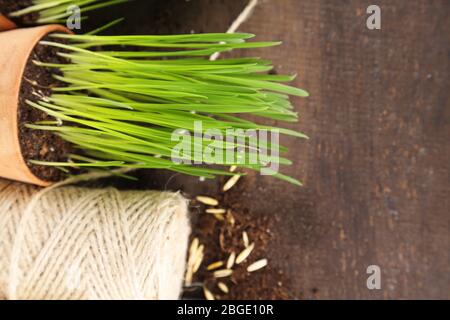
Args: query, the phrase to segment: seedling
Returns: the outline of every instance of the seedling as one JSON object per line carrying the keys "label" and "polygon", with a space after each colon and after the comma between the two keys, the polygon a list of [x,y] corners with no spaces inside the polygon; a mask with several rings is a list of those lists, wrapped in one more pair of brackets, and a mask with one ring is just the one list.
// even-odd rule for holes
{"label": "seedling", "polygon": [[[242,115],[296,123],[298,116],[289,100],[290,95],[302,97],[308,96],[308,92],[283,83],[292,81],[295,77],[267,73],[273,68],[271,62],[258,58],[222,58],[213,62],[209,57],[216,52],[224,53],[236,49],[264,48],[279,45],[279,42],[247,42],[254,35],[241,33],[237,34],[201,34],[162,36],[108,36],[52,34],[51,40],[41,41],[40,45],[58,48],[58,55],[66,59],[68,63],[52,63],[44,61],[33,61],[36,65],[46,68],[58,68],[63,75],[54,75],[55,79],[66,85],[52,88],[52,94],[26,103],[54,117],[55,121],[27,125],[34,130],[50,130],[75,146],[79,151],[69,156],[69,161],[60,163],[32,161],[35,165],[66,167],[114,168],[118,167],[164,169],[201,177],[212,178],[217,174],[235,176],[234,172],[193,164],[198,156],[195,152],[183,154],[175,164],[172,152],[178,142],[173,139],[173,132],[182,128],[188,133],[194,131],[196,122],[201,122],[203,133],[213,130],[226,136],[226,131],[232,129],[236,132],[251,129],[257,131],[275,129],[284,134],[306,139],[305,134],[288,129],[263,125],[251,120],[243,120]],[[250,159],[252,151],[247,148],[242,151],[242,143],[249,136],[241,136],[237,133],[235,141],[200,140],[201,146],[196,146],[197,140],[192,140],[192,150],[202,150],[213,147],[215,151],[239,153],[245,159]],[[236,160],[230,163],[222,159],[211,164],[218,165],[235,166],[258,170],[265,166],[261,163],[253,164]],[[265,160],[288,165],[290,161],[281,157],[272,158],[269,154]],[[274,176],[299,185],[297,180],[275,172]],[[257,149],[265,149],[274,147],[272,143],[258,141]],[[287,150],[281,146],[276,146],[283,152]]]}

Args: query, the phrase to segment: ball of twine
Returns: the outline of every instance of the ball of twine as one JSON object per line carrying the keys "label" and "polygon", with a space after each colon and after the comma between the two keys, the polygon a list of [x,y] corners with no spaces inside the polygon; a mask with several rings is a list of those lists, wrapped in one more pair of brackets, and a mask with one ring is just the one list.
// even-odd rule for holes
{"label": "ball of twine", "polygon": [[56,188],[43,193],[37,188],[0,179],[0,299],[49,299],[53,300],[118,299],[179,299],[185,267],[186,254],[190,229],[187,211],[187,201],[178,193],[161,192],[119,191],[113,188],[101,189],[90,189],[71,187]]}

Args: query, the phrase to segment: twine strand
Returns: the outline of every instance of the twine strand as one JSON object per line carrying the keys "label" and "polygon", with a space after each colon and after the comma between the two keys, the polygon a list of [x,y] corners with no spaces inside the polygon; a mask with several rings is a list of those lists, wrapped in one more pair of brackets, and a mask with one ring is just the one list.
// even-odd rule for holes
{"label": "twine strand", "polygon": [[183,279],[190,226],[187,211],[187,200],[178,193],[139,191],[119,191],[113,188],[92,189],[63,186],[67,181],[49,188],[40,190],[36,187],[0,180],[0,298],[16,299],[177,299],[180,295]]}

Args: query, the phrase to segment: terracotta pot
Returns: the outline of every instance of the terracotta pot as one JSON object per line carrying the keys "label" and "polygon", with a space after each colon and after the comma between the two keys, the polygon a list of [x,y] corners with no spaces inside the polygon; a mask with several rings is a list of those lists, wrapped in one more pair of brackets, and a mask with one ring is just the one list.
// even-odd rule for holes
{"label": "terracotta pot", "polygon": [[20,90],[23,74],[25,70],[28,58],[38,41],[49,33],[57,31],[62,32],[69,32],[65,27],[57,25],[49,25],[34,28],[20,29],[12,30],[0,33],[0,139],[0,177],[6,178],[42,186],[47,186],[51,184],[36,177],[29,169],[22,155],[19,141],[18,118],[18,107]]}
{"label": "terracotta pot", "polygon": [[17,27],[16,24],[9,19],[5,16],[0,13],[0,31],[5,31],[9,30],[14,29]]}

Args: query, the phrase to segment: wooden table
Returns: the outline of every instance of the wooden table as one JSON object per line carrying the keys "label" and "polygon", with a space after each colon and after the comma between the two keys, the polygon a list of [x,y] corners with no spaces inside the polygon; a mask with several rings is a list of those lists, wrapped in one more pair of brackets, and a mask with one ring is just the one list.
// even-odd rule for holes
{"label": "wooden table", "polygon": [[[374,1],[358,0],[267,0],[262,3],[241,30],[257,34],[259,40],[282,40],[285,46],[257,52],[274,61],[278,73],[299,73],[295,84],[310,91],[311,98],[295,101],[302,122],[289,127],[304,131],[312,138],[308,142],[283,137],[283,142],[290,147],[289,157],[296,163],[285,172],[303,180],[306,186],[300,188],[257,175],[247,178],[248,189],[241,196],[241,201],[257,214],[276,215],[281,219],[272,229],[279,236],[269,247],[271,263],[283,270],[291,281],[295,297],[307,299],[450,298],[449,229],[449,169],[450,107],[449,103],[450,31],[450,0],[380,0]],[[113,9],[110,14],[125,14],[128,22],[111,32],[131,33],[212,32],[223,31],[246,1],[197,0],[189,2],[172,0],[168,1],[142,1],[122,9]],[[368,30],[366,26],[366,8],[373,3],[379,4],[382,11],[382,30]],[[202,193],[212,187],[176,175],[167,184]],[[368,290],[366,268],[374,264],[381,268],[382,290]],[[141,183],[141,187],[156,186],[151,178]]]}

